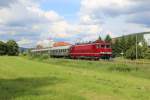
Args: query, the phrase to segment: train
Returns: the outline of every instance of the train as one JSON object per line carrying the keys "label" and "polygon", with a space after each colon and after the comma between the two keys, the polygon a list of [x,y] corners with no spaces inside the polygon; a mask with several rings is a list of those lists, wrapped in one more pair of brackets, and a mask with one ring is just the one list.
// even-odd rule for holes
{"label": "train", "polygon": [[103,41],[97,41],[95,42],[89,43],[79,44],[64,46],[53,47],[49,48],[39,49],[35,49],[31,50],[31,52],[33,55],[37,55],[46,53],[47,54],[51,57],[65,57],[75,59],[96,59],[94,60],[103,59],[110,59],[112,56],[112,52],[111,43]]}

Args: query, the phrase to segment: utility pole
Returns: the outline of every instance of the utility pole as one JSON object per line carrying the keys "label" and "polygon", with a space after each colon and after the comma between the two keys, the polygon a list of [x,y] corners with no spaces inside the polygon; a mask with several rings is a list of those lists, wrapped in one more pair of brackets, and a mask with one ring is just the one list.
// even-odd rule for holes
{"label": "utility pole", "polygon": [[138,52],[137,41],[137,33],[136,35],[136,61],[138,58]]}

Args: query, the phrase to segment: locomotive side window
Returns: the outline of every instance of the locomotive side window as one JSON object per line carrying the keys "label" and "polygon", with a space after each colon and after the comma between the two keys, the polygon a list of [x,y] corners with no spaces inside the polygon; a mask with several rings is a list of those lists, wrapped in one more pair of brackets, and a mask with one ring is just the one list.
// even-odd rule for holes
{"label": "locomotive side window", "polygon": [[96,45],[96,48],[99,48],[99,45]]}
{"label": "locomotive side window", "polygon": [[110,45],[106,45],[106,48],[110,48]]}
{"label": "locomotive side window", "polygon": [[105,48],[105,45],[101,45],[101,48]]}

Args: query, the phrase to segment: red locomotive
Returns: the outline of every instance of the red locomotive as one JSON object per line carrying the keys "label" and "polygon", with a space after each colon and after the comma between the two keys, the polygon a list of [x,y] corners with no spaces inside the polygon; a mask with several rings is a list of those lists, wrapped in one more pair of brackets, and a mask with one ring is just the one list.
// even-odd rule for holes
{"label": "red locomotive", "polygon": [[111,44],[103,41],[97,41],[93,43],[84,44],[74,45],[70,48],[70,54],[71,58],[85,58],[98,59],[102,58],[107,59],[111,58],[112,54]]}

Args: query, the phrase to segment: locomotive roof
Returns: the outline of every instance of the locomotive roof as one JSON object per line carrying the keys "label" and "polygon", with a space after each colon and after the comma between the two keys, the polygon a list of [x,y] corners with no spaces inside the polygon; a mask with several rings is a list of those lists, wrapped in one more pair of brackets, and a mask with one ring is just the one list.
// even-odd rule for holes
{"label": "locomotive roof", "polygon": [[88,43],[76,44],[78,46],[85,45],[89,45],[102,44],[111,44],[109,42],[101,41],[96,41],[92,43]]}

